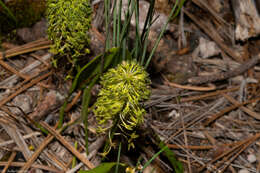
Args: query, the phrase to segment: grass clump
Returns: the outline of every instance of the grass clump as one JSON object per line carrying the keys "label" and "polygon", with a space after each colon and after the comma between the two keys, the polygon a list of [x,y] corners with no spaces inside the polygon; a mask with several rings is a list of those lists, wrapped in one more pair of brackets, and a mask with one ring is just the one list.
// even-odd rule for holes
{"label": "grass clump", "polygon": [[[49,39],[53,41],[53,44],[51,48],[51,52],[67,58],[67,59],[72,65],[74,67],[78,65],[78,57],[88,54],[90,52],[89,47],[89,38],[87,33],[91,26],[91,18],[92,10],[90,4],[88,0],[48,0],[47,5],[48,33]],[[58,58],[54,60],[54,65],[57,66],[57,62]]]}
{"label": "grass clump", "polygon": [[[149,42],[148,38],[152,23],[154,22],[154,8],[155,0],[152,0],[146,17],[145,24],[141,31],[139,27],[139,6],[137,0],[128,0],[128,5],[126,11],[122,11],[122,0],[116,0],[112,2],[109,0],[104,0],[106,41],[104,53],[94,58],[80,69],[74,79],[67,98],[60,111],[59,127],[62,127],[66,106],[73,92],[79,89],[83,90],[81,118],[85,127],[85,142],[86,152],[88,155],[88,116],[90,110],[94,112],[98,126],[97,131],[107,134],[108,138],[103,150],[103,156],[109,153],[112,147],[117,147],[118,138],[121,144],[128,143],[128,149],[134,146],[135,139],[139,136],[138,126],[143,122],[146,112],[143,106],[142,102],[150,98],[150,81],[148,73],[146,71],[155,52],[170,20],[178,14],[185,0],[181,1],[177,0],[173,7],[168,19],[162,29],[151,52],[146,52]],[[98,95],[96,103],[89,110],[91,95],[91,90],[96,83],[100,83],[102,87]],[[135,17],[136,24],[135,33],[135,41],[132,42],[130,36],[131,25],[130,24],[132,17]],[[56,40],[59,42],[66,41],[65,38]],[[121,15],[125,15],[124,23],[121,19]],[[61,3],[64,5],[68,0]],[[61,53],[64,53],[64,46],[63,49]]]}
{"label": "grass clump", "polygon": [[[163,35],[169,22],[173,15],[176,16],[182,5],[179,1],[176,2],[165,25],[162,28],[162,30],[151,52],[147,55],[148,38],[153,19],[155,0],[152,0],[146,17],[145,24],[141,31],[139,27],[139,3],[135,0],[128,0],[128,6],[126,11],[122,12],[122,0],[118,0],[113,1],[113,7],[110,0],[105,0],[105,9],[106,43],[106,50],[108,50],[112,47],[119,47],[120,51],[120,58],[124,61],[118,61],[118,65],[114,68],[109,69],[105,74],[101,75],[101,81],[100,83],[102,87],[99,94],[93,110],[99,126],[98,130],[102,132],[108,132],[110,144],[107,144],[104,150],[104,155],[108,153],[113,143],[114,135],[125,137],[126,140],[127,138],[128,148],[134,147],[134,140],[139,136],[137,133],[138,126],[143,122],[143,117],[146,112],[142,105],[142,101],[149,99],[150,93],[150,80],[146,71],[150,63],[156,48],[158,47],[159,42]],[[130,22],[134,17],[136,23],[135,32],[135,40],[133,46],[130,46]],[[125,13],[125,19],[123,23],[121,20],[121,14]],[[113,9],[112,15],[109,13],[109,9]],[[111,30],[108,27],[113,24]]]}

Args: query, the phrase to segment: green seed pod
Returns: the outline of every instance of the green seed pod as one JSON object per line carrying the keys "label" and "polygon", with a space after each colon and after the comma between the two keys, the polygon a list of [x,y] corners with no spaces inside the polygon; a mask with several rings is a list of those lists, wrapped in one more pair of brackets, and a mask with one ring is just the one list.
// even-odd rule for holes
{"label": "green seed pod", "polygon": [[121,64],[120,64],[115,68],[109,69],[101,78],[101,82],[102,88],[99,93],[97,101],[95,104],[94,112],[101,131],[105,131],[108,122],[111,121],[118,120],[117,126],[123,131],[132,131],[138,125],[143,122],[143,115],[145,114],[145,110],[141,106],[140,102],[145,100],[149,98],[150,92],[150,87],[149,89],[150,82],[148,74],[143,67],[139,65],[136,61],[125,61]]}
{"label": "green seed pod", "polygon": [[89,53],[89,41],[87,33],[91,26],[91,15],[92,11],[88,0],[47,0],[47,5],[48,33],[49,39],[53,41],[54,44],[51,48],[51,53],[58,54],[62,56],[66,55],[67,58],[72,58],[68,60],[74,65],[75,65],[77,61],[77,57],[84,55]]}

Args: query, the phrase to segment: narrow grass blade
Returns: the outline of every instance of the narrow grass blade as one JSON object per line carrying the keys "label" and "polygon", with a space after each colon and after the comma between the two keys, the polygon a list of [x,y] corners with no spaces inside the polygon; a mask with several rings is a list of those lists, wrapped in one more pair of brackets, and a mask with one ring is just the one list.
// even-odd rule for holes
{"label": "narrow grass blade", "polygon": [[29,122],[33,124],[38,128],[45,134],[48,135],[49,132],[43,127],[39,124],[41,123],[39,123],[34,120],[23,111],[20,107],[16,106],[10,106],[9,104],[9,107],[15,107],[20,110],[20,111],[23,115],[24,116],[29,120]]}
{"label": "narrow grass blade", "polygon": [[175,18],[179,13],[182,7],[186,0],[180,0],[182,1],[178,4],[178,8],[176,12],[172,18]]}
{"label": "narrow grass blade", "polygon": [[154,11],[155,0],[151,0],[149,8],[145,22],[142,33],[141,38],[143,42],[144,40],[144,36],[147,30],[147,26],[150,22],[151,23]]}
{"label": "narrow grass blade", "polygon": [[[167,147],[164,151],[163,154],[164,155],[167,157],[174,169],[176,173],[183,173],[184,171],[182,164],[180,161],[178,161],[173,151],[171,150]],[[159,145],[159,146],[161,149],[165,147],[166,145],[161,141]]]}
{"label": "narrow grass blade", "polygon": [[139,57],[140,51],[142,48],[141,41],[141,37],[139,31],[140,27],[139,29],[139,1],[136,2],[135,13],[135,36],[136,34],[135,43],[134,52],[135,52],[133,57],[135,57],[138,61]]}
{"label": "narrow grass blade", "polygon": [[65,101],[62,106],[59,112],[59,116],[58,129],[62,127],[63,122],[64,118],[65,110],[67,106],[69,98],[70,98],[71,94],[70,94],[66,97]]}
{"label": "narrow grass blade", "polygon": [[125,20],[122,30],[120,37],[120,45],[121,43],[120,47],[122,47],[122,54],[123,60],[126,60],[127,56],[126,58],[126,52],[128,51],[127,44],[128,37],[129,33],[130,22],[133,14],[135,10],[136,5],[135,0],[128,0],[128,6],[127,13],[125,15]]}
{"label": "narrow grass blade", "polygon": [[149,28],[147,33],[145,35],[145,39],[143,49],[143,51],[141,59],[141,64],[143,67],[145,59],[147,51],[148,43],[149,42],[148,38],[150,30],[150,28]]}
{"label": "narrow grass blade", "polygon": [[[72,166],[70,167],[74,168],[76,165],[76,161],[77,163],[76,158],[76,156],[73,156],[72,162]],[[74,144],[75,149],[77,150],[78,142],[77,144],[77,140]]]}
{"label": "narrow grass blade", "polygon": [[117,0],[114,0],[113,7],[113,34],[112,47],[116,47],[117,45]]}
{"label": "narrow grass blade", "polygon": [[[174,14],[175,11],[177,6],[179,5],[179,0],[176,0],[175,4],[171,11],[166,23],[164,25],[161,32],[160,31],[159,37],[158,37],[154,46],[148,58],[148,59],[145,64],[145,68],[147,68],[155,52],[155,50],[156,50],[163,35],[167,27],[169,22],[172,18],[173,14],[175,18],[176,17],[178,13],[176,13]],[[183,4],[185,0],[181,2],[183,3],[181,4]],[[180,5],[179,8],[181,8]]]}
{"label": "narrow grass blade", "polygon": [[108,133],[108,139],[105,144],[102,155],[105,156],[108,154],[111,149],[112,141],[116,131],[117,131],[118,127],[117,125],[119,121],[119,118],[118,117],[114,120],[113,125],[113,126]]}
{"label": "narrow grass blade", "polygon": [[153,13],[154,15],[154,10],[155,0],[152,0],[150,3],[150,4],[147,16],[146,18],[144,27],[142,33],[141,37],[141,41],[144,45],[143,46],[141,58],[141,65],[144,65],[145,58],[146,56],[148,43],[148,39],[152,23]]}
{"label": "narrow grass blade", "polygon": [[119,48],[120,44],[120,33],[122,24],[121,21],[121,16],[122,4],[122,0],[119,0],[119,5],[117,15],[118,13],[117,18],[118,16],[117,21],[117,45]]}
{"label": "narrow grass blade", "polygon": [[106,37],[106,41],[105,50],[111,49],[110,48],[110,31],[109,33],[110,29],[109,31],[110,17],[110,11],[109,13],[110,7],[110,0],[105,0],[104,7],[105,5],[105,23]]}
{"label": "narrow grass blade", "polygon": [[141,171],[142,173],[146,167],[151,164],[151,163],[154,159],[160,155],[160,153],[161,153],[169,147],[166,146],[164,147],[151,158],[143,167]]}
{"label": "narrow grass blade", "polygon": [[126,39],[124,39],[122,45],[122,56],[123,60],[126,60],[126,49],[127,51],[126,43]]}
{"label": "narrow grass blade", "polygon": [[85,134],[85,143],[86,153],[88,156],[88,112],[89,114],[88,110],[91,97],[91,90],[93,87],[97,82],[97,79],[98,81],[100,75],[97,75],[91,82],[89,85],[90,86],[85,87],[83,94],[82,107],[81,116],[83,121]]}
{"label": "narrow grass blade", "polygon": [[142,55],[141,61],[141,65],[144,65],[145,57],[146,57],[147,49],[149,41],[149,39],[148,39],[152,23],[151,19],[150,21],[149,19],[148,27],[147,31],[145,33],[143,42],[144,42],[143,50]]}
{"label": "narrow grass blade", "polygon": [[16,18],[10,10],[5,4],[2,0],[0,0],[0,5],[7,13],[8,17],[12,19],[15,23],[17,23],[17,19]]}
{"label": "narrow grass blade", "polygon": [[118,152],[117,158],[117,162],[115,170],[115,173],[118,173],[119,163],[120,165],[119,160],[120,162],[121,148],[121,143],[120,141]]}
{"label": "narrow grass blade", "polygon": [[125,16],[125,20],[122,30],[120,37],[121,42],[126,38],[127,38],[128,33],[129,31],[129,27],[133,13],[134,13],[134,9],[136,5],[137,4],[132,2],[135,0],[129,0],[129,4],[130,3],[128,8],[127,13]]}

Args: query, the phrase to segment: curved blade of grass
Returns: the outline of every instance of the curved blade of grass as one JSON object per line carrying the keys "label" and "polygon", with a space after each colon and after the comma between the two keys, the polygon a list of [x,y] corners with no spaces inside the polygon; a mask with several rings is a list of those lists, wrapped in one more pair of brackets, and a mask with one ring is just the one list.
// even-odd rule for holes
{"label": "curved blade of grass", "polygon": [[134,57],[137,59],[139,59],[140,51],[142,50],[141,37],[139,31],[140,27],[139,29],[139,1],[137,1],[135,9],[135,27],[136,25],[135,30],[136,36],[135,40]]}
{"label": "curved blade of grass", "polygon": [[125,15],[125,21],[123,26],[122,31],[120,34],[120,47],[122,47],[122,56],[123,60],[126,60],[127,56],[126,58],[126,53],[128,49],[127,48],[127,43],[129,32],[131,19],[133,14],[135,10],[136,5],[135,0],[128,0],[128,6],[127,13]]}
{"label": "curved blade of grass", "polygon": [[142,159],[143,159],[141,155],[140,155],[137,160],[137,162],[135,166],[135,170],[136,168],[138,171],[138,167],[140,167]]}
{"label": "curved blade of grass", "polygon": [[72,86],[69,93],[71,93],[75,91],[75,89],[80,88],[81,84],[84,83],[83,85],[84,86],[85,86],[84,84],[88,84],[90,81],[92,79],[98,74],[100,73],[101,65],[100,61],[102,56],[104,56],[104,66],[103,68],[105,72],[113,63],[113,61],[116,61],[118,57],[117,55],[120,51],[120,49],[118,48],[112,48],[107,51],[106,51],[104,55],[102,54],[98,56],[93,59],[80,70],[73,81]]}
{"label": "curved blade of grass", "polygon": [[164,151],[163,154],[167,157],[174,169],[176,173],[183,173],[184,171],[182,163],[179,161],[177,159],[173,151],[168,148],[165,144],[161,141],[159,145],[159,146],[161,149],[165,147],[165,146],[167,147]]}
{"label": "curved blade of grass", "polygon": [[141,61],[141,65],[144,65],[144,61],[146,56],[147,50],[148,45],[149,41],[148,39],[152,23],[152,18],[153,14],[151,14],[152,16],[151,15],[151,20],[147,21],[149,22],[148,25],[147,31],[145,33],[144,38],[144,42],[143,40],[144,44],[143,51]]}
{"label": "curved blade of grass", "polygon": [[115,47],[117,46],[117,0],[114,0],[113,5],[113,37],[112,46]]}
{"label": "curved blade of grass", "polygon": [[105,0],[104,4],[105,8],[105,27],[106,33],[105,50],[111,49],[110,48],[110,31],[109,33],[110,29],[109,31],[110,17],[110,11],[109,13],[110,7],[110,0]]}
{"label": "curved blade of grass", "polygon": [[71,94],[68,96],[67,96],[60,110],[59,115],[58,129],[62,127],[63,122],[64,118],[65,110],[67,106],[69,98],[70,98]]}
{"label": "curved blade of grass", "polygon": [[179,5],[179,0],[176,0],[174,7],[173,7],[167,20],[163,27],[161,33],[160,31],[159,37],[158,37],[154,46],[148,58],[148,59],[145,64],[145,68],[147,68],[150,63],[151,59],[153,56],[155,52],[155,50],[156,50],[163,35],[167,27],[170,20],[172,20],[172,17],[176,17],[178,14],[180,10],[176,10],[178,11],[175,12],[177,6],[178,6],[178,9],[180,9],[184,3],[185,1],[186,0],[182,0],[180,4]]}
{"label": "curved blade of grass", "polygon": [[134,0],[129,0],[129,4],[130,3],[128,7],[127,13],[125,17],[125,20],[122,30],[120,37],[120,42],[122,43],[123,40],[126,39],[129,32],[129,27],[131,20],[133,14],[135,10],[134,9],[136,6],[136,2],[135,4]]}
{"label": "curved blade of grass", "polygon": [[143,67],[145,59],[147,51],[148,43],[149,42],[148,38],[150,30],[150,28],[149,28],[147,33],[145,34],[145,38],[143,50],[141,61],[141,64]]}
{"label": "curved blade of grass", "polygon": [[107,154],[108,154],[111,149],[111,144],[116,131],[118,128],[117,123],[118,125],[119,119],[117,116],[113,123],[113,126],[110,130],[108,134],[108,139],[105,144],[103,151],[104,152],[100,155],[104,156],[103,159],[104,159]]}
{"label": "curved blade of grass", "polygon": [[149,29],[150,27],[148,24],[150,23],[151,23],[152,18],[153,16],[154,10],[155,0],[151,0],[148,12],[146,18],[142,33],[141,37],[142,43],[145,39],[144,40],[145,34],[147,30],[147,24],[148,25],[148,27]]}
{"label": "curved blade of grass", "polygon": [[118,173],[119,163],[120,165],[119,161],[120,161],[121,147],[121,143],[120,141],[118,152],[117,159],[117,163],[116,161],[117,165],[116,163],[115,173]]}
{"label": "curved blade of grass", "polygon": [[123,42],[122,45],[122,56],[123,60],[126,60],[126,49],[127,51],[126,39],[125,39],[121,42]]}
{"label": "curved blade of grass", "polygon": [[165,146],[158,152],[146,163],[145,164],[142,169],[141,172],[143,172],[146,167],[151,164],[151,163],[154,159],[160,155],[160,153],[161,153],[169,147]]}
{"label": "curved blade of grass", "polygon": [[22,114],[22,115],[26,117],[26,119],[28,119],[31,124],[35,125],[35,127],[39,128],[41,131],[47,135],[48,135],[49,132],[43,127],[39,124],[41,123],[39,123],[34,120],[23,111],[23,109],[22,109],[18,106],[9,105],[8,107],[14,107],[18,109]]}
{"label": "curved blade of grass", "polygon": [[[71,168],[74,168],[76,165],[76,156],[73,156],[72,162],[71,166],[72,164]],[[77,148],[78,144],[77,141],[75,141],[74,146],[77,151],[78,146]]]}
{"label": "curved blade of grass", "polygon": [[122,4],[122,0],[120,0],[119,3],[118,11],[117,14],[118,14],[117,17],[117,45],[119,48],[120,44],[120,32],[122,23],[121,22],[121,16]]}
{"label": "curved blade of grass", "polygon": [[178,8],[176,12],[173,17],[174,18],[178,15],[182,7],[186,0],[180,0],[182,1],[178,4]]}
{"label": "curved blade of grass", "polygon": [[83,121],[85,134],[85,144],[86,152],[87,156],[89,154],[88,151],[88,113],[89,113],[88,109],[91,97],[91,90],[93,87],[97,82],[100,76],[101,75],[97,75],[91,82],[88,87],[85,87],[83,94],[82,107],[81,116]]}
{"label": "curved blade of grass", "polygon": [[141,65],[144,65],[144,61],[146,56],[147,50],[148,45],[149,41],[148,39],[150,31],[153,21],[152,21],[154,13],[154,10],[155,0],[152,0],[150,3],[150,4],[147,16],[146,18],[144,27],[142,33],[141,40],[144,45],[143,46],[141,58]]}
{"label": "curved blade of grass", "polygon": [[17,19],[16,18],[10,10],[5,4],[2,0],[0,0],[0,5],[7,13],[8,17],[12,19],[15,23],[17,23]]}
{"label": "curved blade of grass", "polygon": [[148,37],[149,37],[150,30],[152,25],[155,21],[155,19],[156,21],[158,17],[156,17],[153,21],[149,21],[148,28],[146,32],[144,37],[144,41],[143,52],[141,60],[141,65],[144,65],[145,57],[146,57],[147,49],[149,41]]}

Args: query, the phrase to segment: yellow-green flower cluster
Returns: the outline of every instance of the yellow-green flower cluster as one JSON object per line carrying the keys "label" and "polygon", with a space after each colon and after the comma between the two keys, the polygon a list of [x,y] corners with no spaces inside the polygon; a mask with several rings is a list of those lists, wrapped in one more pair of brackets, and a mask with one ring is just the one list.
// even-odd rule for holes
{"label": "yellow-green flower cluster", "polygon": [[148,75],[144,68],[135,61],[124,61],[115,68],[110,68],[101,78],[101,82],[102,88],[98,96],[97,102],[95,103],[95,107],[94,112],[96,116],[98,123],[103,131],[105,130],[104,126],[111,120],[113,121],[116,120],[118,121],[117,126],[123,131],[127,130],[130,131],[134,129],[138,124],[142,123],[145,111],[142,107],[140,102],[144,100],[149,98],[150,92],[150,87],[149,89],[150,81]]}
{"label": "yellow-green flower cluster", "polygon": [[92,11],[88,0],[47,0],[47,5],[48,33],[49,39],[54,42],[53,47],[52,45],[51,50],[54,54],[67,55],[72,58],[72,63],[75,63],[77,57],[83,55],[87,54],[89,51],[88,47],[89,45],[89,41],[87,33],[91,25],[91,15]]}

